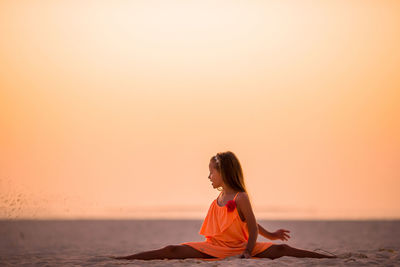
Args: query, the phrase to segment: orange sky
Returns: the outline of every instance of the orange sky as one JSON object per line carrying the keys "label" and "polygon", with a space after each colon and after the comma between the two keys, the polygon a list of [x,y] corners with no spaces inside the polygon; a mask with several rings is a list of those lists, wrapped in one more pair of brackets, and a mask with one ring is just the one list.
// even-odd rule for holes
{"label": "orange sky", "polygon": [[203,218],[210,203],[218,194],[207,179],[209,158],[217,152],[231,150],[240,158],[257,219],[343,219],[400,218],[400,104],[400,3],[395,1],[176,1],[14,1],[0,1],[0,218]]}

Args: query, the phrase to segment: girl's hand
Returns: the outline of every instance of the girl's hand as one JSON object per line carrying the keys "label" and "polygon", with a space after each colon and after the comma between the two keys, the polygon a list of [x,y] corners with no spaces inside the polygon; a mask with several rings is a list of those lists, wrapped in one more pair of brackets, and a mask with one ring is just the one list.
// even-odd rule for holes
{"label": "girl's hand", "polygon": [[286,241],[291,237],[286,233],[290,233],[290,231],[288,230],[282,229],[280,229],[278,230],[273,233],[272,234],[274,238],[275,239],[279,239],[285,241]]}
{"label": "girl's hand", "polygon": [[245,259],[250,258],[251,258],[251,253],[247,250],[246,249],[240,257],[241,258],[247,258]]}

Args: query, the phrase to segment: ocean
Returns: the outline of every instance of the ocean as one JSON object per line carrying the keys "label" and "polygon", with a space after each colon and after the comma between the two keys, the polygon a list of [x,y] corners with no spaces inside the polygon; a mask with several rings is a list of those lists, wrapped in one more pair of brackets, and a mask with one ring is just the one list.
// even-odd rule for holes
{"label": "ocean", "polygon": [[[338,255],[338,259],[319,259],[284,257],[273,260],[267,259],[247,259],[231,258],[211,262],[198,259],[141,261],[115,260],[107,257],[111,255],[118,256],[127,255],[146,250],[156,249],[171,244],[177,244],[188,241],[203,241],[204,237],[198,234],[202,220],[2,220],[0,224],[0,266],[7,266],[167,266],[316,266],[400,266],[400,220],[370,221],[276,221],[262,220],[257,222],[270,231],[282,228],[291,231],[289,240],[285,242],[281,241],[271,241],[278,244],[285,243],[293,247],[310,250],[320,249]],[[269,241],[259,235],[257,242]],[[324,253],[320,250],[316,252]]]}

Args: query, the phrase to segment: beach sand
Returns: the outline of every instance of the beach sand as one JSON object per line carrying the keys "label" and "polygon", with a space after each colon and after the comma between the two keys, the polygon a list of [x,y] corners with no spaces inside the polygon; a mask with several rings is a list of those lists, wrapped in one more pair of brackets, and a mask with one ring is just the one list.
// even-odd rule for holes
{"label": "beach sand", "polygon": [[[338,259],[319,259],[284,257],[275,260],[265,259],[249,259],[229,258],[217,261],[206,261],[198,259],[138,261],[114,260],[107,257],[109,255],[121,256],[152,249],[156,249],[171,244],[177,244],[187,241],[202,241],[204,238],[198,234],[202,221],[198,220],[124,220],[38,221],[10,221],[0,221],[0,261],[2,266],[164,266],[314,266],[368,266],[372,265],[387,266],[400,266],[400,221],[259,221],[265,228],[272,231],[281,228],[290,230],[291,238],[288,242],[272,241],[278,244],[286,243],[294,247],[310,250],[321,249],[339,255]],[[268,241],[259,235],[258,241]]]}

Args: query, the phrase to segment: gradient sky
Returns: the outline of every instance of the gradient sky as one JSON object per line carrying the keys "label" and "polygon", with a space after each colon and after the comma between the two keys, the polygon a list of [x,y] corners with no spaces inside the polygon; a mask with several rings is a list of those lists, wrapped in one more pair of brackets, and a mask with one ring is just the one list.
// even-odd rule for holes
{"label": "gradient sky", "polygon": [[209,205],[218,193],[207,179],[209,158],[218,152],[232,150],[240,159],[257,219],[349,219],[400,218],[400,1],[140,1],[0,1],[0,218],[204,218]]}

